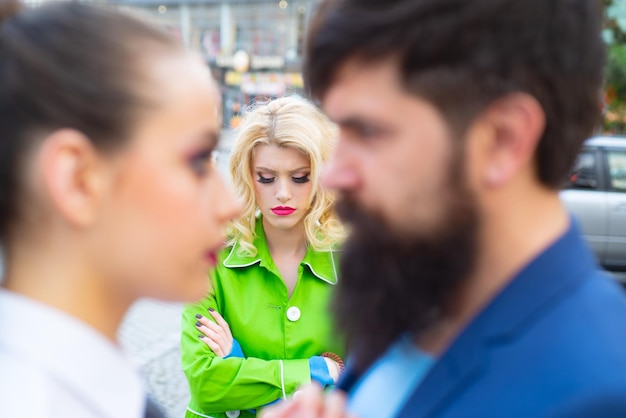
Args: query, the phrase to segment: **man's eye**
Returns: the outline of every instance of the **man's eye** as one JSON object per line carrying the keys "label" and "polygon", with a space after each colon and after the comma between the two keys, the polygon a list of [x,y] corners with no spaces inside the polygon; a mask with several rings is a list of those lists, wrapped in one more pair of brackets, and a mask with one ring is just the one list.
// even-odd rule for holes
{"label": "man's eye", "polygon": [[274,177],[263,177],[263,176],[259,174],[259,178],[256,180],[260,183],[265,184],[273,183],[274,179]]}
{"label": "man's eye", "polygon": [[292,181],[295,183],[306,183],[310,181],[309,176],[308,174],[303,176],[297,177],[292,177]]}
{"label": "man's eye", "polygon": [[189,159],[189,164],[194,172],[199,175],[205,175],[207,172],[211,164],[217,161],[217,153],[211,147],[210,149],[202,150],[193,155]]}
{"label": "man's eye", "polygon": [[374,127],[364,125],[360,127],[358,131],[359,135],[363,138],[371,138],[375,137],[378,133],[378,130]]}

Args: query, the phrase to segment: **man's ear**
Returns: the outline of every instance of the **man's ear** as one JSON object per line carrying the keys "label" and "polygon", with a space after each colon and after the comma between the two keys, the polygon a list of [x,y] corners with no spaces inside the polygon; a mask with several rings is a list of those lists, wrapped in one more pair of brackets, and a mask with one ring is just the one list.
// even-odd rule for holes
{"label": "man's ear", "polygon": [[534,154],[545,127],[545,114],[539,102],[531,95],[525,93],[515,92],[502,97],[491,104],[482,115],[482,122],[488,126],[489,138],[483,149],[486,154],[483,158],[483,180],[488,187],[498,187],[509,182],[520,172],[529,169],[534,169]]}
{"label": "man's ear", "polygon": [[43,142],[38,154],[40,181],[52,207],[56,208],[60,216],[72,225],[79,227],[87,225],[94,221],[97,211],[97,206],[102,190],[104,175],[101,158],[89,139],[81,132],[71,129],[61,129],[50,134]]}

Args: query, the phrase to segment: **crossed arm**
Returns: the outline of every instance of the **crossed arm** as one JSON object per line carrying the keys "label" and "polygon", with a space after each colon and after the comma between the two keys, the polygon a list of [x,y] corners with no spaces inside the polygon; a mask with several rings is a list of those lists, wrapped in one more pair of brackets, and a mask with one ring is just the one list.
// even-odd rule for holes
{"label": "crossed arm", "polygon": [[[216,310],[209,308],[208,311],[214,320],[214,322],[199,314],[196,314],[196,327],[200,333],[199,338],[218,356],[223,358],[232,357],[246,358],[238,342],[234,339],[228,323],[224,319]],[[325,356],[323,359],[333,384],[337,382],[340,372],[340,367],[337,362]],[[319,380],[324,384],[323,378],[319,377],[312,375],[313,380]]]}

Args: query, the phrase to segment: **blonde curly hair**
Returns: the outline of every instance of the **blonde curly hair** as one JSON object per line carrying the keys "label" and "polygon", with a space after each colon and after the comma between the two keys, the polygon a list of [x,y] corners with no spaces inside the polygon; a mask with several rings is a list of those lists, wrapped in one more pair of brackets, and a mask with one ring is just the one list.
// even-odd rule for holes
{"label": "blonde curly hair", "polygon": [[252,160],[255,147],[261,144],[292,148],[302,152],[309,159],[311,168],[310,179],[312,183],[312,192],[309,198],[309,209],[304,219],[304,227],[308,243],[315,251],[329,251],[344,239],[346,234],[333,209],[335,197],[333,193],[321,187],[319,181],[321,166],[331,155],[337,133],[336,126],[328,120],[318,108],[308,101],[298,96],[288,96],[255,106],[244,116],[242,123],[236,131],[237,135],[232,149],[229,166],[232,183],[244,206],[242,216],[230,225],[228,246],[239,243],[241,251],[253,256],[258,252],[254,245],[257,205],[254,190],[254,180],[252,174]]}

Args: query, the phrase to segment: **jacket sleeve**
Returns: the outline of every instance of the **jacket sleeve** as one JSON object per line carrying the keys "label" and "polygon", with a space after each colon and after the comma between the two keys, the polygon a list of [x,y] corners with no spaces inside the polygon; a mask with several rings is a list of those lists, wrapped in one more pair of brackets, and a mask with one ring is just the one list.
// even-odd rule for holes
{"label": "jacket sleeve", "polygon": [[257,358],[240,358],[236,357],[222,358],[215,355],[209,347],[198,338],[199,332],[195,326],[196,319],[195,315],[199,314],[212,319],[207,313],[209,306],[219,312],[215,296],[211,294],[198,304],[187,305],[183,308],[181,345],[183,370],[188,380],[191,397],[194,403],[206,413],[214,413],[232,410],[253,409],[267,404],[292,393],[301,385],[310,382],[309,359],[280,360],[265,360]]}
{"label": "jacket sleeve", "polygon": [[623,383],[610,388],[597,388],[596,393],[584,394],[587,396],[579,396],[562,405],[555,405],[555,410],[545,414],[546,417],[555,418],[621,418],[626,416],[626,399],[624,392]]}

